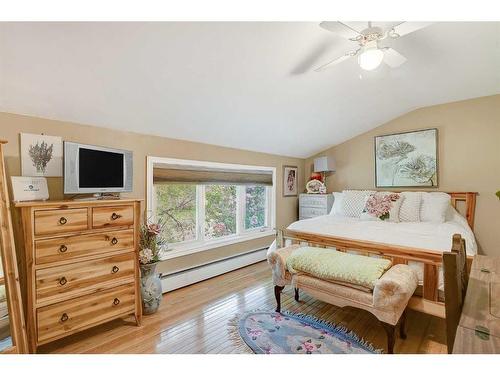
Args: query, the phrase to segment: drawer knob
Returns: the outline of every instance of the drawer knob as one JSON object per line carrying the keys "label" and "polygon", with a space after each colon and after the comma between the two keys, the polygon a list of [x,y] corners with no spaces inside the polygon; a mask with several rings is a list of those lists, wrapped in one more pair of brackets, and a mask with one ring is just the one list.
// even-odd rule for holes
{"label": "drawer knob", "polygon": [[112,273],[117,273],[119,271],[119,267],[117,266],[113,266],[112,271]]}
{"label": "drawer knob", "polygon": [[113,302],[113,306],[114,304],[115,306],[120,304],[120,300],[117,298],[115,298]]}
{"label": "drawer knob", "polygon": [[65,225],[67,223],[67,219],[65,217],[61,217],[59,220],[59,222],[61,225]]}
{"label": "drawer knob", "polygon": [[67,313],[63,313],[60,319],[61,322],[64,322],[68,320],[69,319],[69,315],[68,317]]}
{"label": "drawer knob", "polygon": [[59,279],[59,284],[61,285],[65,285],[67,282],[67,280],[64,276]]}
{"label": "drawer knob", "polygon": [[113,237],[111,241],[112,244],[115,245],[119,242],[118,241],[116,237]]}
{"label": "drawer knob", "polygon": [[67,250],[68,249],[66,245],[61,245],[59,249],[60,254],[61,253],[65,253]]}
{"label": "drawer knob", "polygon": [[111,216],[112,221],[113,220],[116,220],[122,217],[120,216],[122,215],[117,214],[114,212],[113,212]]}

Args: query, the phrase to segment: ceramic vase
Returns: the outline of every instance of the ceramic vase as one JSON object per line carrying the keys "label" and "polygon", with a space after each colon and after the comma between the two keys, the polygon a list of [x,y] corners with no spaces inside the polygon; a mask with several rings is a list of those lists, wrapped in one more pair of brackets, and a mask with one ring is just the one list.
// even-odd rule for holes
{"label": "ceramic vase", "polygon": [[161,302],[162,296],[162,288],[160,274],[157,273],[156,270],[157,263],[153,263],[149,264],[140,264],[141,276],[141,293],[143,313],[146,315],[155,313],[158,309]]}

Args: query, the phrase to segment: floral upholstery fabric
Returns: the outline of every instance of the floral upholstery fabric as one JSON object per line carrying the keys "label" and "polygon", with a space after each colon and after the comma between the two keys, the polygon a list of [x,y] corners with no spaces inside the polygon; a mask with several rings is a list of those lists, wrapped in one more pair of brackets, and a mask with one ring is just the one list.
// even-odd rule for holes
{"label": "floral upholstery fabric", "polygon": [[267,260],[271,267],[272,271],[272,276],[274,285],[280,286],[284,286],[291,283],[291,276],[286,268],[286,260],[289,255],[295,250],[299,248],[299,245],[293,245],[289,246],[275,250],[269,249],[267,253]]}
{"label": "floral upholstery fabric", "polygon": [[[323,301],[340,307],[349,306],[360,308],[372,313],[381,321],[394,325],[398,322],[401,315],[405,309],[418,284],[418,278],[416,272],[407,265],[399,264],[391,267],[375,282],[373,292],[367,292],[331,281],[324,280],[308,275],[297,275],[295,286]],[[268,252],[268,261],[272,268],[273,281],[275,285],[283,286],[292,284],[292,275],[286,270],[287,258],[299,248],[299,244]]]}
{"label": "floral upholstery fabric", "polygon": [[373,306],[373,294],[370,292],[366,292],[343,285],[306,275],[299,275],[297,278],[297,287],[317,290],[317,291],[331,295],[335,295],[367,306]]}
{"label": "floral upholstery fabric", "polygon": [[383,277],[378,280],[375,286],[373,293],[374,306],[381,309],[392,310],[396,307],[404,305],[405,306],[417,288],[418,280],[416,272],[409,266],[403,264],[399,264],[392,267],[385,273]]}

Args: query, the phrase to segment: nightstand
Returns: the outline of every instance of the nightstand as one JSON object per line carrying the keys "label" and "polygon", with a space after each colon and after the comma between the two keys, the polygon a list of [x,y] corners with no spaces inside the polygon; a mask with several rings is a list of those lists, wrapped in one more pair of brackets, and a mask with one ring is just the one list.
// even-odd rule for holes
{"label": "nightstand", "polygon": [[326,215],[330,213],[333,203],[334,198],[332,194],[299,194],[299,220],[301,220],[323,215]]}

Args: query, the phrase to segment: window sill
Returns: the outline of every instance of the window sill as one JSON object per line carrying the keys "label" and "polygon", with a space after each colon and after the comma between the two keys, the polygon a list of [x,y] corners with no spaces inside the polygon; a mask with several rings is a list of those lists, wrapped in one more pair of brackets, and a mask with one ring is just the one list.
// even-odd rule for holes
{"label": "window sill", "polygon": [[188,246],[181,247],[167,251],[160,261],[162,261],[209,250],[221,247],[235,244],[252,240],[270,236],[276,236],[276,230],[271,229],[261,232],[256,232],[250,233],[236,237],[211,241],[203,244],[194,244],[188,247]]}

